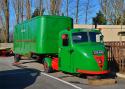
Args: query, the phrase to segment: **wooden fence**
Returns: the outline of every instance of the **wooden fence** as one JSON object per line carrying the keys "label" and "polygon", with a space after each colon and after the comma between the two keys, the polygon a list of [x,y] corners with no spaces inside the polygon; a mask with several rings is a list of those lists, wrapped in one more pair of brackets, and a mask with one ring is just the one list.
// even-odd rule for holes
{"label": "wooden fence", "polygon": [[124,72],[125,74],[125,41],[119,42],[120,41],[115,41],[113,42],[105,42],[106,47],[108,51],[108,55],[109,65],[111,70],[117,72]]}

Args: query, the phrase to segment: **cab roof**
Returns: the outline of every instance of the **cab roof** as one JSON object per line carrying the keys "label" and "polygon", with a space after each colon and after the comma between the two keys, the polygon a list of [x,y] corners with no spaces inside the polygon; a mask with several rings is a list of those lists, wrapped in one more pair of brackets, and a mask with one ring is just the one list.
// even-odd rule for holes
{"label": "cab roof", "polygon": [[77,28],[75,29],[71,29],[72,32],[97,32],[97,33],[101,31],[97,29],[93,29],[81,28]]}
{"label": "cab roof", "polygon": [[74,29],[67,30],[69,29],[67,29],[61,32],[65,32],[70,31],[71,33],[80,32],[93,32],[100,33],[101,31],[97,29],[93,29],[81,28],[78,28]]}

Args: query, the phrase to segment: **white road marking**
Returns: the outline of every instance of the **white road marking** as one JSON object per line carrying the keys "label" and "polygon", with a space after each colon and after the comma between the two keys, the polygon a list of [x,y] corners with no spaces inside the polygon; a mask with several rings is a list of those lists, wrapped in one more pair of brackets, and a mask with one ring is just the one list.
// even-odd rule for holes
{"label": "white road marking", "polygon": [[62,82],[73,87],[77,89],[82,89],[82,88],[77,86],[65,81],[55,77],[45,73],[41,72],[41,74],[49,77]]}

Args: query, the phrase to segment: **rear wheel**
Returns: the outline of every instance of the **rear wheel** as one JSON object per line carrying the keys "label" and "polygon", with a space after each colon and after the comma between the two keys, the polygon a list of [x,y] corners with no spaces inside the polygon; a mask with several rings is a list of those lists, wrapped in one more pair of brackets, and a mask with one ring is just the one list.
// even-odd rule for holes
{"label": "rear wheel", "polygon": [[47,73],[51,73],[52,71],[52,67],[49,67],[47,62],[45,60],[44,63],[44,71]]}
{"label": "rear wheel", "polygon": [[20,60],[20,55],[16,54],[14,56],[14,62],[19,62]]}

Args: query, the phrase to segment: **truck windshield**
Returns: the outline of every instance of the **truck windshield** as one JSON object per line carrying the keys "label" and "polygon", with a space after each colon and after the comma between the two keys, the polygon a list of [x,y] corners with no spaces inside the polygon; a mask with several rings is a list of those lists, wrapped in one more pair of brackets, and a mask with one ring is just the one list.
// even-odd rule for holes
{"label": "truck windshield", "polygon": [[73,43],[78,43],[87,42],[91,41],[89,42],[103,42],[103,37],[101,33],[91,32],[77,32],[79,33],[74,33],[72,34],[73,38]]}
{"label": "truck windshield", "polygon": [[72,34],[73,38],[73,42],[75,43],[88,42],[88,39],[87,32],[77,32],[79,33],[74,33]]}
{"label": "truck windshield", "polygon": [[100,33],[93,32],[89,32],[90,41],[93,42],[102,42],[103,41],[102,34]]}

